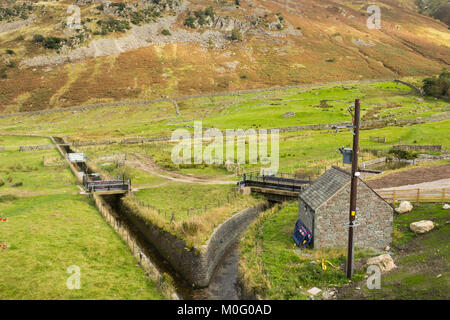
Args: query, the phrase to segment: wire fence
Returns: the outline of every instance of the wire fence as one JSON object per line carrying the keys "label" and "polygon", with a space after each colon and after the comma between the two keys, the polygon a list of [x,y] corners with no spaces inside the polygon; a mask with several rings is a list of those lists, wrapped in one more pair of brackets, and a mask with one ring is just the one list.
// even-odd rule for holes
{"label": "wire fence", "polygon": [[213,209],[220,208],[225,205],[234,203],[239,196],[238,192],[228,193],[226,199],[217,199],[217,206],[214,204],[204,205],[198,208],[191,208],[183,210],[178,210],[176,213],[176,210],[162,209],[155,206],[139,198],[133,193],[130,194],[138,206],[142,208],[146,208],[155,212],[162,217],[164,217],[166,220],[169,219],[171,223],[184,220],[183,218],[186,217],[200,216]]}

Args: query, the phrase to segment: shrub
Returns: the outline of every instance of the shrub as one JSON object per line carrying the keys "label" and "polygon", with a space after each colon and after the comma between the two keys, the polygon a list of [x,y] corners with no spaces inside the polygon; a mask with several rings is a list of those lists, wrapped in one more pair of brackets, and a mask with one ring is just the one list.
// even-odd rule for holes
{"label": "shrub", "polygon": [[241,41],[242,41],[242,35],[239,29],[236,28],[232,30],[231,37],[232,40]]}
{"label": "shrub", "polygon": [[423,83],[423,87],[424,93],[428,96],[432,96],[438,98],[446,96],[450,96],[450,72],[444,71],[437,77],[424,78]]}
{"label": "shrub", "polygon": [[111,3],[111,6],[116,7],[117,7],[119,11],[123,11],[126,7],[126,4],[121,2],[117,3]]}
{"label": "shrub", "polygon": [[204,12],[205,15],[211,17],[209,18],[214,19],[215,14],[214,9],[211,5],[210,7],[207,7]]}
{"label": "shrub", "polygon": [[171,34],[169,30],[165,29],[163,29],[161,33],[166,36],[170,36]]}
{"label": "shrub", "polygon": [[12,184],[11,187],[18,187],[23,186],[23,182],[19,182]]}
{"label": "shrub", "polygon": [[417,153],[412,152],[407,150],[403,150],[397,149],[394,147],[389,150],[389,154],[391,154],[395,156],[396,158],[400,159],[411,160],[417,158]]}
{"label": "shrub", "polygon": [[38,42],[43,42],[45,39],[45,37],[39,34],[35,34],[33,37],[33,42],[40,43]]}
{"label": "shrub", "polygon": [[65,43],[66,39],[62,38],[49,36],[50,37],[45,37],[44,42],[44,47],[48,49],[55,49],[57,50],[61,48],[64,43]]}
{"label": "shrub", "polygon": [[102,30],[102,34],[106,34],[109,32],[126,32],[124,31],[131,29],[129,21],[125,20],[120,20],[113,18],[111,18],[105,21],[101,20],[97,21],[97,24],[101,26]]}
{"label": "shrub", "polygon": [[14,195],[7,194],[5,195],[1,195],[0,198],[0,203],[4,202],[8,202],[16,200],[18,198]]}
{"label": "shrub", "polygon": [[193,16],[189,16],[185,19],[184,24],[184,25],[189,27],[191,28],[195,28],[195,18]]}

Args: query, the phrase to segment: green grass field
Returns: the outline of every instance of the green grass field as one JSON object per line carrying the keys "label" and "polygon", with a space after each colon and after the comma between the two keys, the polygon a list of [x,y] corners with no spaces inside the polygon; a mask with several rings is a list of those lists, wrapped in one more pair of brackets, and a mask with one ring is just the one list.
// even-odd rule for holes
{"label": "green grass field", "polygon": [[[395,227],[393,249],[395,254],[394,258],[397,268],[381,277],[381,290],[368,290],[365,284],[359,285],[362,290],[347,290],[338,298],[347,299],[398,299],[402,300],[409,299],[427,300],[434,299],[448,300],[450,296],[449,279],[450,273],[448,268],[450,256],[449,246],[450,234],[450,227],[448,223],[450,216],[449,210],[444,210],[441,204],[416,204],[412,212],[395,216],[394,223]],[[431,220],[436,224],[435,229],[425,235],[417,235],[409,230],[410,223],[421,220]]]}
{"label": "green grass field", "polygon": [[[0,188],[0,216],[8,220],[0,223],[0,242],[8,247],[0,252],[0,264],[2,268],[0,275],[0,299],[165,299],[150,281],[130,253],[126,245],[101,216],[87,196],[79,195],[79,190],[75,185],[76,181],[67,166],[57,167],[43,167],[42,156],[61,158],[56,150],[18,152],[18,146],[27,144],[35,145],[49,142],[45,139],[26,137],[25,138],[1,136],[1,143],[7,146],[6,152],[0,153],[0,179],[5,182]],[[71,275],[66,272],[70,265],[75,265],[81,268],[81,290],[69,290],[66,285],[66,280]],[[22,185],[13,187],[20,181]]]}
{"label": "green grass field", "polygon": [[[295,223],[298,217],[298,209],[296,203],[291,203],[280,210],[267,213],[252,225],[242,239],[240,245],[241,252],[239,268],[242,279],[248,288],[265,299],[308,299],[307,290],[315,286],[324,290],[335,287],[340,291],[342,286],[348,284],[342,266],[346,259],[346,250],[314,250],[304,249],[300,251],[293,249],[293,241],[291,237]],[[416,204],[412,212],[400,215],[395,214],[394,221],[393,257],[398,268],[389,273],[382,275],[381,290],[369,290],[363,279],[365,268],[360,268],[353,278],[353,284],[347,287],[338,295],[338,299],[448,299],[450,295],[448,284],[449,270],[448,272],[449,254],[448,243],[450,232],[448,224],[450,213],[442,208],[442,204]],[[410,223],[425,219],[434,221],[436,228],[430,233],[418,236],[409,230]],[[374,253],[356,250],[356,262]],[[326,259],[339,269],[334,268],[328,264],[326,271],[321,268],[320,259]]]}
{"label": "green grass field", "polygon": [[[342,146],[350,147],[352,142],[352,134],[348,131],[342,131],[335,135],[333,131],[315,131],[284,133],[280,134],[279,151],[279,172],[304,174],[308,176],[314,177],[319,175],[332,165],[341,165],[342,157],[335,151]],[[444,151],[450,144],[450,136],[445,133],[450,131],[450,120],[400,127],[387,127],[378,129],[364,130],[360,131],[360,145],[361,149],[360,162],[375,158],[386,154],[393,145],[400,144],[442,144]],[[89,155],[100,155],[113,154],[117,152],[138,152],[150,156],[160,167],[186,174],[193,174],[199,176],[211,176],[222,177],[227,176],[232,179],[232,172],[228,172],[220,166],[203,164],[199,165],[192,165],[192,168],[184,168],[173,164],[170,158],[172,145],[168,143],[127,146],[118,145],[106,146],[85,147],[81,149]],[[137,184],[145,183],[145,178],[153,182],[153,178],[141,170],[131,170],[126,168],[121,170],[113,169],[114,175],[123,172],[129,173]],[[255,165],[245,164],[241,168],[246,171],[252,171],[259,170],[260,164]],[[386,137],[386,143],[371,142],[370,137]],[[160,183],[162,180],[156,179],[155,184]],[[270,152],[270,142],[268,148]],[[248,144],[247,151],[248,156]]]}
{"label": "green grass field", "polygon": [[[424,117],[448,111],[446,101],[420,97],[407,86],[381,82],[368,84],[350,85],[330,85],[299,89],[285,89],[216,97],[193,98],[177,102],[181,115],[177,116],[174,105],[169,102],[160,102],[145,106],[123,106],[68,112],[0,119],[0,131],[11,133],[21,133],[48,134],[71,137],[76,140],[100,139],[121,139],[138,136],[145,137],[160,135],[170,136],[172,131],[179,128],[187,128],[193,124],[193,120],[202,120],[204,128],[213,127],[223,129],[273,128],[300,125],[331,123],[349,121],[348,107],[353,103],[355,98],[361,98],[363,120],[402,119]],[[286,112],[295,112],[295,117],[282,117]],[[320,102],[327,100],[325,105]]]}
{"label": "green grass field", "polygon": [[200,214],[211,209],[219,208],[227,204],[232,204],[244,208],[254,202],[250,197],[244,196],[234,191],[235,185],[201,185],[178,183],[173,182],[165,186],[141,190],[135,194],[137,199],[150,204],[164,212],[175,212],[180,219],[188,215]]}
{"label": "green grass field", "polygon": [[157,187],[141,190],[134,196],[126,196],[125,201],[129,207],[133,208],[137,215],[155,224],[162,229],[186,241],[188,247],[198,247],[204,244],[210,237],[215,227],[236,213],[242,210],[266,201],[257,195],[244,195],[234,192],[234,185],[202,185],[175,183],[172,182],[165,186]]}
{"label": "green grass field", "polygon": [[[114,231],[108,226],[89,199],[84,196],[67,194],[59,194],[24,198],[0,203],[0,212],[2,217],[6,217],[7,221],[0,224],[0,241],[7,244],[7,249],[0,251],[0,263],[2,270],[0,276],[0,299],[164,299],[162,295],[149,280],[130,253],[128,248]],[[74,265],[81,268],[81,288],[77,290],[69,290],[66,285],[67,278],[71,275],[66,272],[68,267]]]}
{"label": "green grass field", "polygon": [[[275,208],[267,212],[252,225],[241,240],[240,245],[241,253],[239,263],[239,271],[245,286],[264,299],[289,300],[309,299],[306,291],[314,287],[318,287],[322,289],[338,287],[348,283],[346,276],[341,267],[345,262],[345,248],[341,250],[335,249],[324,250],[298,249],[293,247],[294,243],[292,236],[295,224],[298,218],[298,206],[296,202],[291,202],[281,209]],[[369,254],[356,249],[355,254],[356,261]],[[325,259],[333,265],[326,263],[326,270],[322,269],[321,259]],[[359,272],[354,276],[354,280],[363,278],[363,274]]]}
{"label": "green grass field", "polygon": [[[87,299],[154,299],[163,298],[132,258],[126,246],[100,216],[91,202],[79,194],[75,179],[67,165],[44,167],[44,159],[60,157],[56,150],[18,152],[19,145],[50,144],[49,139],[37,137],[0,136],[0,146],[5,146],[5,152],[0,152],[0,213],[8,218],[8,222],[0,225],[0,240],[8,243],[9,248],[0,252],[0,265],[8,265],[7,273],[0,274],[0,298]],[[0,119],[0,133],[66,136],[73,140],[118,140],[137,137],[170,136],[174,129],[186,129],[192,132],[193,120],[202,120],[204,129],[211,127],[222,129],[257,129],[351,121],[347,108],[357,98],[361,98],[363,120],[415,119],[448,112],[448,103],[442,100],[419,97],[406,86],[380,82],[371,84],[318,86],[313,88],[277,90],[228,96],[195,98],[179,101],[180,116],[176,115],[174,105],[168,102],[155,103],[147,106],[123,106],[37,115],[26,115]],[[174,182],[155,173],[141,166],[146,155],[160,167],[155,169],[165,175],[174,173],[211,179],[233,180],[238,178],[235,172],[227,171],[224,165],[175,165],[171,160],[172,143],[163,141],[143,144],[120,144],[79,147],[100,172],[111,177],[125,173],[140,190],[124,200],[138,215],[186,241],[188,247],[204,245],[214,228],[238,211],[261,202],[261,198],[234,194],[233,185],[199,185]],[[297,216],[297,204],[289,204],[278,211],[268,212],[251,227],[241,243],[242,256],[240,267],[246,284],[265,299],[305,299],[307,290],[314,286],[324,289],[348,283],[342,271],[330,266],[324,271],[316,260],[325,259],[339,267],[345,260],[344,251],[294,251],[291,235]],[[351,146],[352,134],[346,130],[335,134],[330,130],[281,133],[279,147],[279,171],[315,178],[330,166],[342,163],[342,156],[335,151],[342,146]],[[408,126],[394,126],[360,131],[361,161],[369,160],[387,153],[394,144],[441,144],[446,151],[449,146],[450,119]],[[82,289],[77,292],[65,289],[66,268],[74,263],[82,269]],[[404,228],[409,223],[400,216],[396,225],[395,244],[401,246],[417,240]],[[127,162],[119,167],[115,161],[101,158],[116,154],[126,154]],[[261,164],[240,166],[243,171],[259,171]],[[386,137],[386,143],[372,142],[370,137]],[[368,252],[357,252],[358,259],[368,256]],[[286,117],[287,112],[295,113],[294,117]],[[358,272],[356,281],[364,275]]]}

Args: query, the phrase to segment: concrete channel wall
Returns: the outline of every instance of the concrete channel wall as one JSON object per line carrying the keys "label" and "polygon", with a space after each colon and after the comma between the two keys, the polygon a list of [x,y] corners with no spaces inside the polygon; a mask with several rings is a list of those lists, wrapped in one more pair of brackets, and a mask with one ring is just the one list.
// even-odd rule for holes
{"label": "concrete channel wall", "polygon": [[[149,257],[145,252],[144,246],[139,243],[136,236],[122,218],[116,214],[109,204],[99,195],[93,194],[92,198],[96,206],[101,214],[108,223],[118,234],[131,250],[132,254],[139,262],[141,266],[147,273],[149,277],[164,294],[169,298],[175,300],[181,299],[172,283],[172,281],[165,275],[160,273],[156,266],[152,263]],[[65,157],[65,153],[55,140],[53,137],[49,137],[55,145],[56,148],[68,163],[70,168],[75,176],[76,176],[79,182],[81,182],[81,178],[75,166]]]}
{"label": "concrete channel wall", "polygon": [[[259,204],[254,207],[245,209],[237,213],[216,227],[207,243],[199,248],[188,249],[185,241],[142,219],[133,209],[126,205],[124,201],[120,200],[120,212],[126,216],[122,217],[118,216],[105,200],[97,195],[93,195],[95,204],[103,216],[129,246],[135,256],[154,281],[171,297],[179,297],[175,290],[165,279],[151,262],[149,258],[145,256],[144,249],[137,242],[124,221],[126,220],[139,230],[145,240],[158,250],[158,251],[185,280],[197,287],[207,287],[218,264],[224,255],[238,239],[256,217],[268,207],[266,203]],[[74,173],[78,177],[76,168],[69,162],[70,167]],[[64,154],[60,146],[56,144],[58,150]],[[56,143],[52,136],[52,141]]]}
{"label": "concrete channel wall", "polygon": [[149,277],[164,294],[169,298],[175,300],[179,300],[180,298],[168,277],[161,274],[155,265],[151,261],[145,252],[143,246],[138,241],[135,235],[132,233],[127,225],[119,215],[117,215],[107,202],[100,196],[93,194],[94,201],[98,209],[104,218],[108,223],[128,246],[131,250],[132,254],[139,262],[140,266],[144,269]]}
{"label": "concrete channel wall", "polygon": [[189,249],[183,240],[163,230],[140,217],[129,207],[124,202],[120,202],[122,206],[121,210],[127,217],[141,232],[144,236],[160,253],[184,279],[197,287],[207,287],[217,265],[223,256],[238,239],[256,217],[267,208],[266,204],[262,203],[254,207],[245,209],[237,213],[222,223],[215,229],[207,243],[201,247]]}

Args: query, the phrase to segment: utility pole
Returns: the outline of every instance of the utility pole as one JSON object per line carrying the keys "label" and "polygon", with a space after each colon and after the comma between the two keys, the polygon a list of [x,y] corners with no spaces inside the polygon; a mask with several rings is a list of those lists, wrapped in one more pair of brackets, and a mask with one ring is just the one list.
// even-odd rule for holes
{"label": "utility pole", "polygon": [[353,262],[354,246],[353,242],[354,232],[354,221],[356,217],[357,188],[358,175],[358,162],[359,140],[360,118],[360,100],[356,98],[355,103],[355,111],[353,119],[353,127],[354,131],[353,140],[352,167],[350,203],[349,222],[348,252],[347,263],[347,278],[351,279],[353,272]]}

